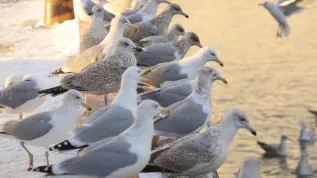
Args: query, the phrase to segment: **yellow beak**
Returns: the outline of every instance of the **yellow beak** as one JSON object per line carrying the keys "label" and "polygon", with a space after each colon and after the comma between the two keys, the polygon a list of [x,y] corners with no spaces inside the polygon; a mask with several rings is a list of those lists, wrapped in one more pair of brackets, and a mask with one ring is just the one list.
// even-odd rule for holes
{"label": "yellow beak", "polygon": [[83,108],[84,107],[89,111],[93,110],[92,109],[90,106],[84,103],[82,103]]}
{"label": "yellow beak", "polygon": [[218,80],[222,81],[223,83],[228,84],[227,80],[224,78],[219,78]]}
{"label": "yellow beak", "polygon": [[128,26],[134,30],[138,30],[139,28],[137,26],[133,25],[130,25]]}
{"label": "yellow beak", "polygon": [[218,61],[216,61],[219,65],[223,67],[224,65],[222,61],[218,59],[216,60]]}

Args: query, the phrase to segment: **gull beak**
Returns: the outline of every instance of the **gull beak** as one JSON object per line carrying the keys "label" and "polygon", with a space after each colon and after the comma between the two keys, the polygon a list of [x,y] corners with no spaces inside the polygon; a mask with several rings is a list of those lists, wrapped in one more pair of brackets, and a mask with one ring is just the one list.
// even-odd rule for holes
{"label": "gull beak", "polygon": [[84,103],[81,103],[83,107],[84,107],[89,111],[93,110],[92,109],[90,106]]}
{"label": "gull beak", "polygon": [[145,82],[147,84],[151,84],[150,80],[147,79],[143,77],[141,77],[141,80]]}
{"label": "gull beak", "polygon": [[201,43],[198,43],[197,46],[201,48],[203,48],[203,44],[202,46]]}
{"label": "gull beak", "polygon": [[257,134],[256,130],[253,128],[248,124],[247,126],[246,124],[246,128],[250,131],[252,135],[256,136]]}
{"label": "gull beak", "polygon": [[224,84],[228,84],[227,80],[224,78],[220,77],[216,78],[224,83]]}
{"label": "gull beak", "polygon": [[143,49],[139,47],[136,47],[134,48],[136,52],[142,52],[143,50]]}
{"label": "gull beak", "polygon": [[130,25],[128,26],[134,30],[138,30],[139,28],[137,26],[133,25]]}
{"label": "gull beak", "polygon": [[170,115],[171,114],[171,110],[168,108],[163,108],[160,110],[160,114],[159,114],[161,118],[164,118]]}
{"label": "gull beak", "polygon": [[87,14],[89,15],[87,16],[92,16],[94,14],[91,12]]}
{"label": "gull beak", "polygon": [[189,18],[189,16],[185,13],[182,11],[180,14],[187,18]]}
{"label": "gull beak", "polygon": [[216,61],[219,65],[223,67],[224,65],[222,61],[218,59]]}
{"label": "gull beak", "polygon": [[153,70],[150,68],[144,68],[141,74],[141,75],[145,75],[151,72]]}

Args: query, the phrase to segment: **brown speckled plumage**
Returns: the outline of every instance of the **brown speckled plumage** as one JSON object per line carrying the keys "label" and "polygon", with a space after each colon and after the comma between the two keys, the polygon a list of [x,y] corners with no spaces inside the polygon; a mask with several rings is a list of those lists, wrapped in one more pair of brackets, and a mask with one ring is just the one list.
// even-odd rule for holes
{"label": "brown speckled plumage", "polygon": [[186,55],[189,50],[191,46],[197,46],[202,47],[202,46],[198,37],[194,32],[188,32],[178,41],[173,43],[173,44],[176,48],[180,57],[180,59],[183,59],[185,55]]}

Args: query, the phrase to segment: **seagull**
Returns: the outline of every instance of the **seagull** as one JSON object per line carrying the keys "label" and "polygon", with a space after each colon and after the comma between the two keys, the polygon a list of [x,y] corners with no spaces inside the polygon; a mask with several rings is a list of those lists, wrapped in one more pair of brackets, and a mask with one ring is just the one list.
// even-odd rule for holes
{"label": "seagull", "polygon": [[[187,98],[182,101],[176,103],[167,107],[172,110],[172,114],[167,117],[163,118],[158,116],[156,119],[157,121],[154,123],[155,133],[156,136],[174,137],[180,137],[191,134],[199,132],[202,128],[208,124],[212,112],[211,99],[211,91],[212,85],[214,81],[219,80],[226,84],[227,82],[221,75],[220,71],[214,67],[210,67],[204,66],[199,70],[197,80],[197,84],[195,89]],[[181,127],[178,126],[181,124]]]}
{"label": "seagull", "polygon": [[127,27],[132,28],[136,30],[137,28],[130,23],[127,18],[121,15],[117,15],[111,22],[111,28],[109,32],[99,45],[94,46],[86,50],[78,56],[76,57],[69,58],[60,69],[50,73],[50,75],[55,75],[71,73],[77,73],[90,64],[94,63],[94,62],[102,60],[104,57],[108,57],[113,56],[116,50],[116,46],[118,43],[123,37],[123,30]]}
{"label": "seagull", "polygon": [[[83,106],[89,110],[92,109],[87,105],[86,105],[82,94],[75,90],[71,90],[64,94],[61,106],[55,109],[44,112],[42,112],[29,116],[22,120],[13,120],[6,122],[0,126],[0,135],[15,139],[19,141],[24,150],[28,153],[29,159],[29,169],[33,168],[33,156],[31,152],[25,147],[25,143],[28,144],[37,146],[48,147],[52,144],[59,142],[63,140],[68,137],[68,132],[72,130],[76,126],[76,122],[80,117],[78,110],[78,106]],[[47,150],[45,155],[47,163],[49,166],[48,153]]]}
{"label": "seagull", "polygon": [[200,42],[199,37],[193,32],[187,32],[182,38],[182,39],[176,42],[162,43],[154,44],[144,48],[144,51],[135,56],[138,58],[138,65],[143,66],[153,66],[157,65],[161,63],[169,62],[173,61],[177,61],[183,58],[187,53],[191,46],[197,46],[201,48],[203,48],[203,47]]}
{"label": "seagull", "polygon": [[138,46],[145,47],[158,43],[166,43],[171,42],[176,43],[178,40],[179,36],[183,36],[185,33],[184,27],[179,24],[174,24],[170,29],[166,35],[151,36],[143,38],[143,39],[136,43]]}
{"label": "seagull", "polygon": [[302,11],[306,9],[306,8],[298,6],[298,3],[303,1],[305,0],[278,0],[278,2],[276,3],[266,1],[258,5],[265,7],[277,22],[278,22],[279,28],[277,32],[277,37],[288,37],[290,34],[290,27],[287,21],[287,17],[291,15]]}
{"label": "seagull", "polygon": [[194,90],[196,86],[197,82],[197,80],[193,80],[189,81],[186,81],[179,84],[177,84],[165,86],[161,88],[156,89],[153,91],[146,92],[139,95],[138,96],[138,103],[139,103],[144,100],[148,99],[153,100],[159,103],[162,107],[167,107],[173,104],[181,101],[188,97]]}
{"label": "seagull", "polygon": [[60,86],[55,87],[44,90],[39,91],[40,94],[51,94],[54,96],[66,92],[67,90],[74,89],[89,94],[100,95],[104,95],[105,103],[107,106],[107,94],[110,93],[117,92],[120,87],[121,76],[126,69],[131,66],[136,66],[136,59],[134,55],[135,51],[136,52],[142,51],[142,49],[135,46],[133,42],[129,39],[123,37],[117,44],[115,55],[96,62],[89,65],[83,69],[78,73],[69,74],[62,78],[60,82]]}
{"label": "seagull", "polygon": [[312,129],[308,132],[306,131],[306,127],[305,123],[302,122],[301,125],[299,139],[298,137],[299,142],[314,142],[315,140],[315,135],[314,131],[315,133],[315,128],[310,128]]}
{"label": "seagull", "polygon": [[200,68],[204,66],[206,62],[210,61],[214,61],[218,63],[223,67],[223,62],[219,60],[218,56],[216,54],[214,49],[207,47],[205,47],[198,50],[195,54],[191,56],[178,61],[169,62],[160,64],[152,67],[152,71],[143,76],[150,80],[152,86],[159,87],[182,82],[192,80],[196,78],[197,73]]}
{"label": "seagull", "polygon": [[131,126],[133,122],[133,117],[135,113],[137,106],[136,98],[137,96],[137,84],[141,78],[141,74],[147,70],[142,70],[135,66],[130,67],[123,73],[121,83],[121,87],[117,95],[113,101],[106,107],[100,109],[94,113],[89,117],[87,122],[80,128],[75,129],[70,137],[66,140],[62,142],[50,147],[50,151],[63,151],[77,149],[85,147],[103,139],[116,136]]}
{"label": "seagull", "polygon": [[308,157],[303,154],[301,154],[300,157],[300,159],[296,168],[296,171],[295,171],[298,176],[310,176],[314,174],[314,171],[312,167],[309,163],[307,158]]}
{"label": "seagull", "polygon": [[260,162],[258,158],[254,157],[249,157],[245,159],[242,166],[238,171],[238,172],[234,174],[236,178],[260,178]]}
{"label": "seagull", "polygon": [[182,11],[181,7],[177,4],[170,4],[164,11],[150,20],[146,22],[143,22],[135,24],[138,28],[140,30],[134,31],[136,30],[126,29],[124,32],[124,37],[130,38],[131,40],[135,42],[139,41],[144,38],[150,36],[163,35],[167,33],[168,29],[169,26],[172,20],[173,16],[179,14],[184,16],[188,19],[188,15]]}
{"label": "seagull", "polygon": [[261,146],[261,147],[265,152],[264,156],[267,157],[283,157],[287,156],[286,147],[286,140],[290,138],[286,137],[288,136],[282,135],[280,144],[277,145],[267,144],[263,142],[257,141],[258,145]]}
{"label": "seagull", "polygon": [[[77,18],[78,18],[89,24],[92,22],[92,18],[91,15],[93,12],[93,8],[96,4],[93,1],[89,0],[74,0],[74,9],[76,17]],[[103,14],[103,19],[104,23],[108,23],[114,18],[114,14],[111,13],[104,9],[102,9],[104,16]]]}
{"label": "seagull", "polygon": [[[22,113],[28,113],[32,112],[44,103],[45,99],[45,97],[39,97],[38,91],[39,91],[43,88],[43,84],[41,80],[36,77],[36,76],[30,74],[23,77],[22,81],[18,82],[17,83],[10,86],[7,86],[11,83],[13,82],[6,82],[7,87],[1,90],[0,91],[0,109],[2,113],[18,113],[20,114],[19,119],[22,119],[23,115]],[[15,79],[17,78],[13,77],[8,81],[17,80]]]}
{"label": "seagull", "polygon": [[11,75],[10,75],[6,78],[4,87],[6,88],[12,85],[18,84],[17,83],[22,81],[24,76],[19,74],[13,74]]}
{"label": "seagull", "polygon": [[138,23],[140,22],[144,22],[149,20],[153,18],[156,14],[158,6],[162,3],[171,4],[168,0],[149,0],[149,2],[145,4],[143,8],[139,11],[136,13],[132,15],[128,16],[127,17],[132,24]]}
{"label": "seagull", "polygon": [[103,9],[101,6],[97,5],[95,5],[92,10],[93,16],[92,22],[91,22],[90,26],[86,32],[84,33],[82,42],[80,44],[80,51],[84,51],[89,48],[99,44],[106,36],[108,32],[104,27],[103,16],[104,16]]}
{"label": "seagull", "polygon": [[154,130],[153,123],[153,117],[161,112],[164,114],[169,113],[169,109],[163,109],[156,101],[146,100],[141,103],[138,107],[133,124],[129,128],[119,135],[111,139],[102,140],[90,146],[86,149],[78,156],[64,161],[58,164],[50,166],[41,166],[32,170],[34,171],[48,173],[52,175],[60,175],[64,174],[71,175],[77,175],[99,177],[109,178],[118,177],[132,177],[140,172],[146,165],[150,159],[151,149],[151,143]]}
{"label": "seagull", "polygon": [[[192,177],[207,174],[211,172],[216,172],[219,167],[226,161],[230,151],[230,145],[235,135],[238,130],[244,128],[250,131],[254,135],[256,135],[256,130],[252,128],[245,112],[238,108],[232,108],[225,112],[224,117],[221,123],[214,125],[199,133],[183,137],[160,148],[153,150],[149,164],[142,172],[165,171],[171,174],[171,176],[188,176]],[[180,122],[179,127],[184,126]]]}

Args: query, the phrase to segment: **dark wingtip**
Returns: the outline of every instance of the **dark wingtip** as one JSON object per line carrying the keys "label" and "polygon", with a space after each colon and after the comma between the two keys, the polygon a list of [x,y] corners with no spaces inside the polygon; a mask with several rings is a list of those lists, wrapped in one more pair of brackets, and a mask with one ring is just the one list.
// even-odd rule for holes
{"label": "dark wingtip", "polygon": [[87,145],[82,146],[78,147],[77,147],[73,145],[67,140],[64,141],[59,143],[51,147],[49,147],[49,151],[64,151],[78,149],[86,147]]}
{"label": "dark wingtip", "polygon": [[52,169],[52,165],[50,166],[40,166],[36,168],[31,169],[30,167],[28,170],[28,171],[37,172],[41,172],[51,174],[53,174]]}

